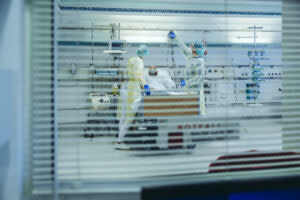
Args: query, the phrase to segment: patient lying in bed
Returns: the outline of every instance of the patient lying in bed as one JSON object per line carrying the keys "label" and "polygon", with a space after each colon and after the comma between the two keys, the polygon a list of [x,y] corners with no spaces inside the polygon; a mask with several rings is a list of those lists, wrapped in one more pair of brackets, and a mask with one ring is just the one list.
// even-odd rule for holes
{"label": "patient lying in bed", "polygon": [[171,78],[166,71],[162,70],[160,70],[155,66],[151,66],[148,71],[145,72],[145,78],[151,90],[162,90],[171,89],[175,89],[175,84],[173,80]]}
{"label": "patient lying in bed", "polygon": [[168,73],[164,70],[161,70],[159,69],[155,66],[151,66],[148,71],[145,72],[145,78],[147,82],[150,87],[151,91],[151,95],[184,95],[194,93],[189,91],[190,92],[179,90],[181,91],[176,91],[176,87],[175,83],[171,78]]}
{"label": "patient lying in bed", "polygon": [[156,95],[161,94],[159,95],[165,94],[172,95],[170,94],[174,93],[174,89],[176,89],[176,86],[174,82],[166,71],[162,70],[160,70],[155,66],[151,66],[148,71],[145,72],[145,78],[149,86],[150,86],[151,92],[152,95]]}

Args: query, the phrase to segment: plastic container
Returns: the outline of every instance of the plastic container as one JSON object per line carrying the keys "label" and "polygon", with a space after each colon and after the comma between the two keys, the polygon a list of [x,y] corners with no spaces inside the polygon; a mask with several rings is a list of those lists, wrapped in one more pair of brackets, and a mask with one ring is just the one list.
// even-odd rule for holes
{"label": "plastic container", "polygon": [[93,110],[94,109],[105,109],[109,108],[110,104],[110,100],[108,95],[105,93],[90,93],[89,97],[91,100]]}

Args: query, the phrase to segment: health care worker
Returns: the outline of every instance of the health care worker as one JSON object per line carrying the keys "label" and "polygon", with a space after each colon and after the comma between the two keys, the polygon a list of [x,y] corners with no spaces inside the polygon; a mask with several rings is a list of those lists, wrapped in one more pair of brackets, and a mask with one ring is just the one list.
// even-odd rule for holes
{"label": "health care worker", "polygon": [[119,100],[117,114],[117,118],[119,121],[119,133],[117,139],[117,144],[125,144],[124,140],[125,136],[130,124],[134,121],[141,98],[141,90],[144,89],[146,95],[150,95],[150,89],[146,82],[144,78],[144,57],[150,53],[146,45],[140,45],[136,51],[137,57],[130,58],[126,67],[127,73],[127,81],[123,83],[121,87]]}
{"label": "health care worker", "polygon": [[172,43],[176,43],[182,51],[186,59],[186,65],[184,71],[184,76],[183,85],[186,85],[186,88],[190,88],[191,89],[195,88],[199,89],[200,107],[200,113],[202,116],[206,115],[206,108],[204,90],[204,83],[203,83],[205,76],[205,61],[204,56],[207,55],[206,44],[202,45],[201,43],[196,41],[194,42],[189,46],[187,46],[181,39],[180,40],[172,30],[168,34],[169,42]]}

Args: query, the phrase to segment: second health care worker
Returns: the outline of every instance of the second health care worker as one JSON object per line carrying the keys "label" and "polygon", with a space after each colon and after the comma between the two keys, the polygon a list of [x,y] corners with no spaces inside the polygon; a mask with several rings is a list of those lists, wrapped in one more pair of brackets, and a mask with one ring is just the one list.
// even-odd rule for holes
{"label": "second health care worker", "polygon": [[149,51],[146,45],[140,45],[136,51],[137,57],[130,58],[126,67],[127,73],[126,72],[127,79],[122,85],[120,92],[120,96],[118,105],[117,118],[119,121],[119,132],[118,136],[117,141],[118,146],[124,145],[124,139],[129,126],[134,120],[138,109],[139,103],[141,100],[141,90],[144,88],[146,95],[150,95],[150,89],[146,82],[144,78],[144,57],[148,55]]}

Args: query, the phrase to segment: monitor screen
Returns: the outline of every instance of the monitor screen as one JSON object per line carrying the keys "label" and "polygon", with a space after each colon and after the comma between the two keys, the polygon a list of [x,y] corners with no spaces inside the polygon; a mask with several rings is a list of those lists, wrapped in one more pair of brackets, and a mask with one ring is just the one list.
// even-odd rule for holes
{"label": "monitor screen", "polygon": [[193,184],[187,185],[187,184],[146,188],[142,189],[142,200],[270,200],[281,200],[285,199],[292,200],[296,200],[300,199],[300,178],[273,178],[271,179],[261,179],[241,181],[224,181],[205,183]]}

